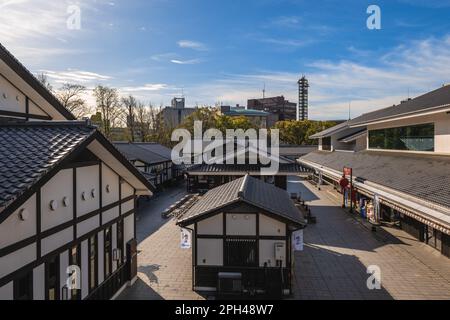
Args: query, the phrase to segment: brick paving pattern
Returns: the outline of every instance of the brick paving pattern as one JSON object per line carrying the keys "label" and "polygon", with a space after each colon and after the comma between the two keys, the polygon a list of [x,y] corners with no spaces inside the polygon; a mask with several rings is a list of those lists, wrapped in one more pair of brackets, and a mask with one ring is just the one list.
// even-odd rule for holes
{"label": "brick paving pattern", "polygon": [[[376,233],[371,232],[368,224],[343,211],[339,206],[341,198],[327,187],[319,191],[307,182],[296,181],[290,184],[291,191],[299,190],[310,205],[312,212],[317,218],[317,224],[308,226],[304,231],[305,251],[295,253],[295,272],[294,299],[450,299],[450,259],[441,255],[435,250],[420,242],[401,230],[388,227],[379,229]],[[382,290],[368,290],[366,283],[369,276],[366,272],[369,265],[380,266]]]}

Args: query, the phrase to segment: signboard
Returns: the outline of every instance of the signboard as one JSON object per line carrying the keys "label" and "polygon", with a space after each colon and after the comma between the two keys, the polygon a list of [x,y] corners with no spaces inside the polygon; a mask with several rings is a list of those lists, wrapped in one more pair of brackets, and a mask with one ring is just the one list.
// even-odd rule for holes
{"label": "signboard", "polygon": [[373,217],[374,215],[374,222],[377,223],[380,221],[380,200],[378,194],[374,194],[373,200],[374,212]]}
{"label": "signboard", "polygon": [[192,245],[191,234],[192,233],[188,230],[183,228],[181,228],[181,238],[180,245],[181,249],[190,249]]}
{"label": "signboard", "polygon": [[293,238],[294,251],[303,251],[304,249],[304,242],[303,233],[303,229],[293,232],[292,236]]}

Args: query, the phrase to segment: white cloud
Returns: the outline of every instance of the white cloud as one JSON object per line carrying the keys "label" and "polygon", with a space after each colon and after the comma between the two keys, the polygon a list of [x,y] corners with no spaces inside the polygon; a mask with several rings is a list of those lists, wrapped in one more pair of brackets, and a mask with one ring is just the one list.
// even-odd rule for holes
{"label": "white cloud", "polygon": [[200,59],[196,59],[184,60],[172,59],[171,62],[175,64],[186,65],[197,64],[201,62],[201,60]]}
{"label": "white cloud", "polygon": [[178,46],[182,48],[187,48],[200,51],[204,51],[208,50],[207,46],[204,44],[200,42],[189,40],[181,40],[177,42]]}
{"label": "white cloud", "polygon": [[151,92],[155,91],[159,91],[164,90],[169,88],[167,84],[163,84],[158,83],[154,84],[146,84],[142,86],[130,87],[124,87],[120,89],[120,91],[125,92],[130,92],[128,93],[135,92],[140,92],[151,91]]}
{"label": "white cloud", "polygon": [[95,84],[99,82],[106,81],[112,79],[112,77],[100,74],[93,72],[77,70],[72,70],[70,69],[66,71],[39,70],[39,73],[43,73],[46,74],[50,81],[56,83],[62,84],[63,83],[90,84]]}
{"label": "white cloud", "polygon": [[[450,35],[441,39],[432,38],[420,41],[414,41],[398,47],[381,57],[373,60],[373,65],[369,65],[347,60],[334,62],[330,61],[316,61],[308,65],[307,77],[310,83],[310,113],[312,119],[346,119],[348,115],[348,105],[351,100],[352,116],[354,117],[366,112],[396,104],[408,97],[408,92],[411,98],[439,87],[444,83],[450,82]],[[273,95],[283,95],[291,101],[297,102],[297,80],[302,74],[290,72],[261,71],[253,74],[239,75],[226,75],[220,80],[185,89],[187,96],[194,100],[202,101],[212,104],[218,101],[228,104],[246,104],[246,99],[261,97],[264,84],[266,84],[266,96]]]}

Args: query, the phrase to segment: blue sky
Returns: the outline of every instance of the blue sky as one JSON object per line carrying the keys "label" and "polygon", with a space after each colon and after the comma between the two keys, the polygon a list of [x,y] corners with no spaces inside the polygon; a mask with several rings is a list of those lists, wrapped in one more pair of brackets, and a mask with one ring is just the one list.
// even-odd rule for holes
{"label": "blue sky", "polygon": [[[250,0],[242,1],[164,0],[132,1],[112,0],[49,1],[39,0],[0,0],[0,41],[33,72],[46,72],[56,88],[63,82],[77,82],[92,88],[98,84],[114,86],[124,95],[133,94],[147,103],[168,105],[172,96],[186,95],[188,105],[245,104],[248,98],[260,97],[265,83],[267,95],[282,95],[297,103],[296,79],[304,73],[309,79],[311,87],[311,117],[315,119],[347,118],[349,101],[352,105],[352,116],[397,103],[408,96],[415,96],[450,82],[450,1],[401,0],[393,1],[352,1]],[[376,3],[381,9],[381,30],[370,30],[366,27],[367,7]],[[68,5],[80,6],[81,30],[69,30],[66,26]]]}

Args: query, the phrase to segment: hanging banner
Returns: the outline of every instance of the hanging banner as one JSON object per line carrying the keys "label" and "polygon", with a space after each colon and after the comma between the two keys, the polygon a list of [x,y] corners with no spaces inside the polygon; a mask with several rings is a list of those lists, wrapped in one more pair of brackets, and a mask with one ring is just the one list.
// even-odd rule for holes
{"label": "hanging banner", "polygon": [[323,172],[319,171],[318,184],[319,188],[321,186],[323,182],[323,178],[322,173]]}
{"label": "hanging banner", "polygon": [[189,230],[181,228],[181,241],[180,245],[181,249],[190,249],[192,245],[191,237],[191,233]]}
{"label": "hanging banner", "polygon": [[303,251],[304,249],[304,248],[303,229],[293,232],[292,237],[293,235],[293,237],[294,251]]}
{"label": "hanging banner", "polygon": [[380,221],[380,200],[378,195],[376,194],[374,194],[373,200],[374,210],[373,219],[374,217],[374,222],[377,223]]}

